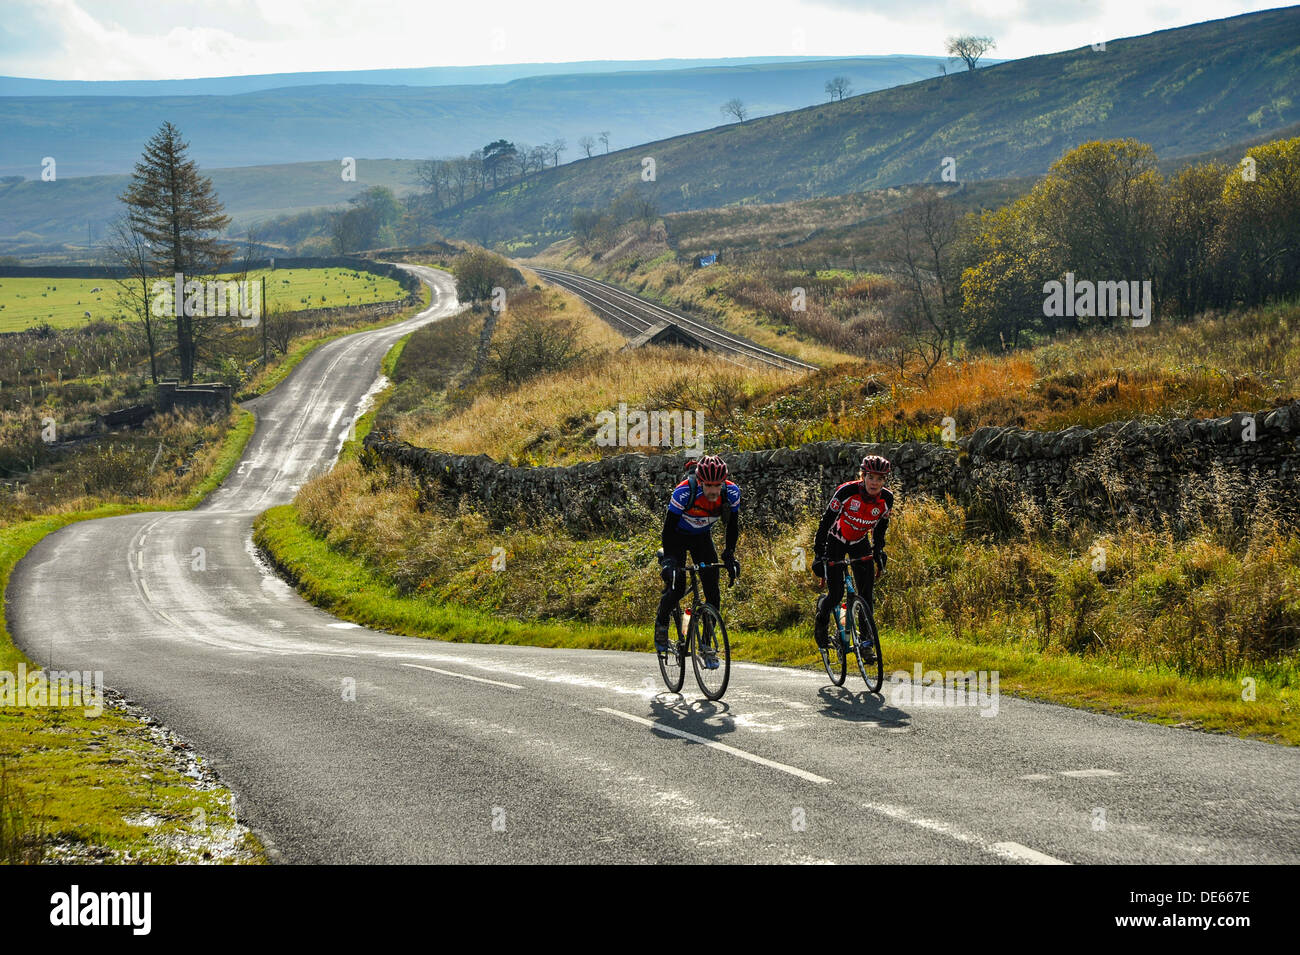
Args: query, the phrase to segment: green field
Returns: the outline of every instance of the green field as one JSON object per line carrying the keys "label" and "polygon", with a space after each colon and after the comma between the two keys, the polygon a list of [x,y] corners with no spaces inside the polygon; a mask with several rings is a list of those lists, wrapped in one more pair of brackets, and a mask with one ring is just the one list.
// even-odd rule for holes
{"label": "green field", "polygon": [[[0,278],[0,333],[26,330],[46,323],[56,328],[76,327],[90,320],[112,320],[123,316],[117,301],[119,285],[112,279],[66,278],[7,278]],[[392,301],[404,298],[405,292],[396,281],[370,273],[341,268],[280,270],[250,272],[249,279],[265,279],[268,309],[280,304],[291,311]]]}

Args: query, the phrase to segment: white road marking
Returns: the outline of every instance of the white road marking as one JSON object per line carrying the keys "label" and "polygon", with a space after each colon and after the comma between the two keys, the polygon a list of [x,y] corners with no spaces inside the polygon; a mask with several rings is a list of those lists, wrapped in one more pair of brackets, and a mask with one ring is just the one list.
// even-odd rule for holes
{"label": "white road marking", "polygon": [[146,601],[155,612],[169,623],[179,629],[181,628],[181,624],[172,617],[164,610],[155,604],[151,593],[145,580],[141,577],[139,584],[144,595]]}
{"label": "white road marking", "polygon": [[1014,842],[1004,842],[992,843],[943,821],[920,816],[904,808],[885,804],[863,803],[864,808],[929,831],[941,834],[992,855],[1024,862],[1043,864],[1069,864]]}
{"label": "white road marking", "polygon": [[661,731],[677,736],[767,767],[781,771],[815,783],[828,784],[831,780],[799,768],[767,759],[731,746],[644,718],[606,707],[599,707],[600,711],[642,724],[652,729]]}
{"label": "white road marking", "polygon": [[1051,779],[1051,776],[1047,774],[1029,774],[1018,777],[1023,780],[1038,781],[1042,781]]}
{"label": "white road marking", "polygon": [[1119,773],[1111,770],[1103,769],[1087,769],[1083,770],[1063,771],[1059,775],[1074,778],[1082,778],[1111,777],[1120,775]]}
{"label": "white road marking", "polygon": [[1069,863],[1015,842],[998,842],[991,847],[995,850],[1009,853],[1014,857],[1030,863],[1045,865],[1069,865]]}
{"label": "white road marking", "polygon": [[328,432],[333,432],[338,421],[347,410],[346,405],[340,405],[335,411],[331,417],[325,429]]}
{"label": "white road marking", "polygon": [[472,681],[482,683],[503,687],[515,689],[523,689],[520,685],[491,680],[487,679],[426,666],[415,664],[404,663],[403,666],[415,668]]}
{"label": "white road marking", "polygon": [[137,552],[137,570],[143,571],[143,563],[144,553],[142,549]]}
{"label": "white road marking", "polygon": [[160,608],[155,608],[158,614],[178,629],[181,629],[181,624],[166,612]]}
{"label": "white road marking", "polygon": [[340,622],[326,625],[328,628],[337,629],[350,629],[359,628],[360,625],[350,622]]}

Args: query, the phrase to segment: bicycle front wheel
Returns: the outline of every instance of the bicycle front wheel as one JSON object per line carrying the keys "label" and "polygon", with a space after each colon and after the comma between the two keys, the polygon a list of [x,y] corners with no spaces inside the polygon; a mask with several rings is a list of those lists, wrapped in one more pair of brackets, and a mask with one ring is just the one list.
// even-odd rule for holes
{"label": "bicycle front wheel", "polygon": [[856,594],[849,609],[851,625],[856,634],[855,655],[859,670],[870,693],[878,693],[883,683],[883,661],[878,633],[868,603]]}
{"label": "bicycle front wheel", "polygon": [[692,615],[688,637],[696,680],[707,699],[716,701],[722,697],[728,685],[730,668],[730,656],[729,643],[724,623],[716,608],[708,604],[703,604]]}
{"label": "bicycle front wheel", "polygon": [[673,627],[669,630],[670,644],[668,651],[657,653],[662,677],[669,692],[679,693],[684,683],[685,673],[684,667],[686,642],[681,627],[681,609],[673,609]]}
{"label": "bicycle front wheel", "polygon": [[827,674],[832,683],[837,686],[842,686],[845,682],[847,671],[847,661],[845,652],[836,632],[837,627],[833,615],[827,622],[827,646],[819,649],[822,660]]}

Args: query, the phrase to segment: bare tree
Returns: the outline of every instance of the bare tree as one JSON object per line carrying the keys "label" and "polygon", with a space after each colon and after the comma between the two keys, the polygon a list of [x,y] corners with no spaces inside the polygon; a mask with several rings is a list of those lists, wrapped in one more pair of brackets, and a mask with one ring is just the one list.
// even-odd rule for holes
{"label": "bare tree", "polygon": [[953,253],[959,232],[959,215],[952,202],[932,190],[920,201],[902,212],[886,245],[885,259],[904,290],[897,303],[893,317],[901,342],[899,358],[900,367],[914,357],[920,364],[919,378],[926,381],[946,351],[953,355],[960,318],[959,276]]}
{"label": "bare tree", "polygon": [[748,115],[748,109],[743,102],[738,98],[733,98],[722,105],[721,110],[724,114],[734,116],[740,123],[744,123]]}
{"label": "bare tree", "polygon": [[266,337],[272,347],[281,355],[287,354],[293,339],[299,332],[301,321],[295,312],[289,311],[278,305],[269,308],[267,313],[263,318],[266,330]]}
{"label": "bare tree", "polygon": [[542,145],[531,147],[528,154],[530,168],[537,172],[545,169],[551,154],[550,146]]}
{"label": "bare tree", "polygon": [[599,141],[605,146],[605,153],[609,153],[610,139],[609,140],[610,135],[609,131],[602,131],[598,137]]}
{"label": "bare tree", "polygon": [[529,152],[533,148],[524,143],[520,142],[515,144],[516,150],[509,160],[509,167],[517,174],[519,183],[523,184],[532,168],[532,164],[529,157]]}
{"label": "bare tree", "polygon": [[164,316],[153,314],[151,286],[161,275],[154,265],[154,253],[140,229],[125,215],[113,222],[109,237],[104,246],[104,253],[110,264],[124,268],[125,274],[114,280],[118,286],[117,304],[138,321],[145,335],[149,351],[151,377],[154,385],[158,382],[157,346]]}
{"label": "bare tree", "polygon": [[[248,285],[248,275],[253,268],[260,251],[264,236],[264,229],[251,226],[247,230],[243,250],[238,261],[238,275],[243,289],[248,290],[240,294],[253,295],[252,287]],[[262,361],[264,367],[269,360],[267,330],[265,316],[262,312],[262,307],[265,303],[264,289],[267,278],[265,275],[257,289],[259,300],[255,307],[258,311],[262,346]]]}
{"label": "bare tree", "polygon": [[469,168],[475,177],[477,184],[476,192],[486,191],[488,166],[487,166],[483,149],[478,149],[471,151],[466,158]]}
{"label": "bare tree", "polygon": [[841,100],[852,93],[853,90],[849,78],[844,76],[835,76],[825,84],[824,88],[827,94],[834,100]]}
{"label": "bare tree", "polygon": [[471,157],[457,157],[451,161],[449,172],[450,178],[450,184],[455,190],[457,203],[464,203],[467,198],[467,190],[469,197],[473,195],[474,188],[480,177],[479,170]]}
{"label": "bare tree", "polygon": [[659,218],[658,204],[655,199],[647,195],[636,195],[627,205],[627,211],[631,219],[640,222],[647,233],[651,230],[654,224]]}
{"label": "bare tree", "polygon": [[964,61],[969,71],[973,71],[980,57],[995,46],[994,38],[986,36],[979,36],[964,34],[949,37],[946,42],[946,50],[949,55],[960,59]]}
{"label": "bare tree", "polygon": [[419,164],[416,173],[417,182],[426,198],[427,205],[436,210],[443,208],[450,203],[452,186],[451,161],[444,159],[430,159]]}
{"label": "bare tree", "polygon": [[552,156],[554,166],[558,167],[560,154],[568,150],[566,139],[562,138],[557,138],[548,147]]}
{"label": "bare tree", "polygon": [[596,143],[596,139],[589,135],[584,135],[578,139],[578,147],[584,151],[586,158],[591,158]]}

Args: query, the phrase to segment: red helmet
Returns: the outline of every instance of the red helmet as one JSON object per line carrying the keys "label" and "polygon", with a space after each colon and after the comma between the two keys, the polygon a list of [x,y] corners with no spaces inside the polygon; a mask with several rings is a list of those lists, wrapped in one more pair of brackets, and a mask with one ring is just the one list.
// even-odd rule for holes
{"label": "red helmet", "polygon": [[891,463],[884,457],[877,455],[868,455],[862,459],[861,466],[862,471],[870,473],[877,473],[883,475],[888,475],[891,470]]}
{"label": "red helmet", "polygon": [[695,474],[700,482],[720,482],[725,481],[728,475],[728,468],[722,458],[716,455],[709,455],[701,458],[696,467]]}

